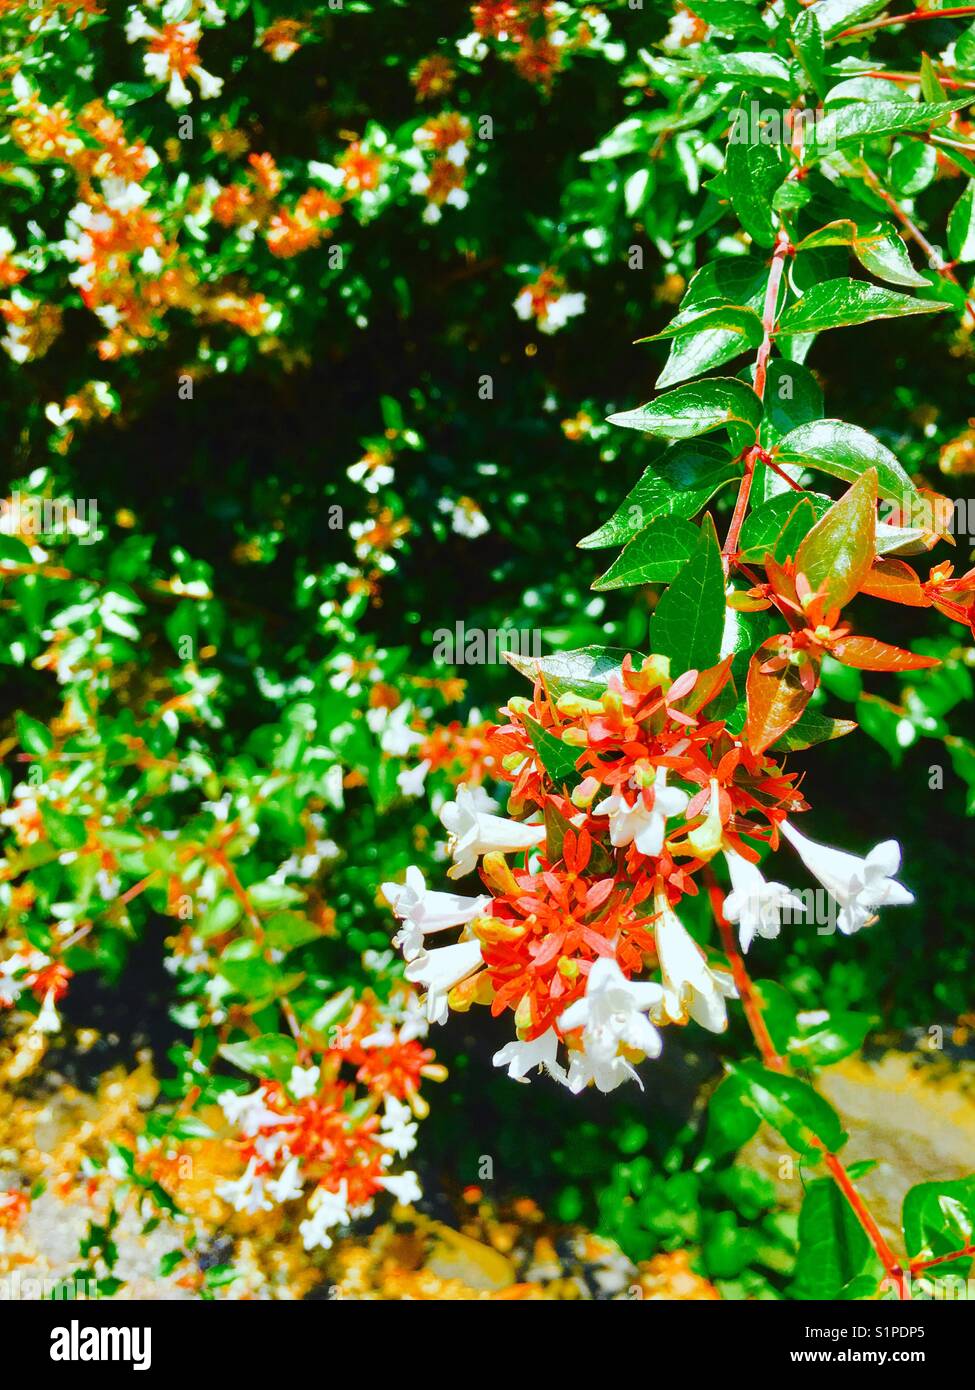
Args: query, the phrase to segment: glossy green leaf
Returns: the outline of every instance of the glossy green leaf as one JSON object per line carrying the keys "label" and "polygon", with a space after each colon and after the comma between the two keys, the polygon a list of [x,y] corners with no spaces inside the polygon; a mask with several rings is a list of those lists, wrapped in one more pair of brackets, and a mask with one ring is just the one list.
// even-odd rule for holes
{"label": "glossy green leaf", "polygon": [[525,716],[524,720],[527,731],[544,767],[554,783],[558,786],[576,776],[575,763],[579,755],[579,750],[571,747],[563,742],[534,719]]}
{"label": "glossy green leaf", "polygon": [[914,269],[904,241],[889,223],[858,224],[849,219],[840,219],[810,234],[799,243],[798,250],[831,245],[848,245],[861,264],[872,274],[891,283],[911,287],[928,287],[929,282]]}
{"label": "glossy green leaf", "polygon": [[581,549],[596,549],[626,543],[658,517],[672,516],[688,518],[695,516],[722,485],[741,476],[741,465],[735,463],[728,450],[707,439],[675,443],[649,466],[639,481],[610,518],[596,530],[577,543]]}
{"label": "glossy green leaf", "polygon": [[593,583],[592,588],[598,591],[649,583],[670,582],[695,551],[700,531],[691,521],[672,516],[657,519],[632,539],[611,567]]}
{"label": "glossy green leaf", "polygon": [[953,208],[948,220],[947,230],[949,250],[954,261],[964,263],[975,260],[975,180],[970,180],[964,192]]}
{"label": "glossy green leaf", "polygon": [[803,1154],[815,1151],[817,1140],[832,1152],[838,1151],[846,1141],[847,1136],[834,1108],[807,1083],[795,1077],[766,1069],[757,1060],[728,1064],[728,1071],[741,1082],[745,1102],[792,1147]]}
{"label": "glossy green leaf", "polygon": [[[519,672],[532,680],[541,678],[553,701],[569,691],[591,698],[598,698],[606,689],[609,676],[619,671],[627,650],[607,647],[590,646],[583,648],[556,653],[537,659],[506,653],[506,660]],[[639,666],[645,658],[641,653],[630,651],[634,666]]]}
{"label": "glossy green leaf", "polygon": [[827,610],[834,606],[841,609],[857,592],[875,556],[877,477],[874,469],[864,472],[843,497],[831,507],[802,542],[795,557],[797,571],[805,575],[813,590],[823,594]]}
{"label": "glossy green leaf", "polygon": [[721,377],[678,387],[637,410],[619,413],[609,417],[609,423],[673,439],[691,438],[736,422],[757,429],[762,413],[761,403],[753,390],[738,380]]}
{"label": "glossy green leaf", "polygon": [[[771,196],[785,176],[786,170],[781,157],[772,146],[763,144],[750,144],[736,137],[736,124],[733,124],[726,151],[725,170],[727,185],[733,208],[742,225],[756,243],[767,246],[774,244],[777,231],[777,221],[771,210]],[[735,117],[745,118],[745,108],[740,108]]]}
{"label": "glossy green leaf", "polygon": [[834,328],[859,325],[876,320],[936,312],[948,307],[944,302],[922,300],[861,281],[849,279],[836,279],[813,285],[808,289],[801,299],[787,308],[779,320],[778,332],[790,334],[820,332]]}
{"label": "glossy green leaf", "polygon": [[893,453],[871,434],[855,425],[835,419],[825,419],[801,425],[779,441],[773,452],[777,462],[815,468],[851,483],[870,467],[876,471],[879,495],[898,500],[917,498],[917,489]]}
{"label": "glossy green leaf", "polygon": [[651,646],[653,651],[671,658],[671,672],[674,676],[691,669],[704,670],[716,664],[720,656],[725,620],[725,580],[720,551],[713,524],[706,515],[693,554],[661,596],[651,620]]}
{"label": "glossy green leaf", "polygon": [[842,1297],[843,1290],[865,1270],[871,1255],[870,1241],[848,1202],[831,1178],[821,1178],[810,1184],[806,1191],[799,1219],[799,1247],[794,1280],[790,1293],[793,1298],[807,1300],[830,1300]]}

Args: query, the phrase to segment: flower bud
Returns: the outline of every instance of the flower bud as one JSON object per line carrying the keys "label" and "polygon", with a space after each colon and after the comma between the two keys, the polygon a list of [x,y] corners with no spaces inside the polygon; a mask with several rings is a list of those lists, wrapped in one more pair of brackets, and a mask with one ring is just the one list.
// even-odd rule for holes
{"label": "flower bud", "polygon": [[604,711],[601,702],[588,699],[574,692],[567,692],[558,699],[556,706],[558,712],[572,718],[578,717],[584,713],[595,714],[600,714]]}

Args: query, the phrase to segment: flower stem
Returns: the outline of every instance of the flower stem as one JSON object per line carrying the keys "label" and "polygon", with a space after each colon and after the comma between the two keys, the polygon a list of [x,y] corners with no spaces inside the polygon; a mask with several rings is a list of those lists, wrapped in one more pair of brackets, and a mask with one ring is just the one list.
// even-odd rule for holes
{"label": "flower stem", "polygon": [[[890,193],[884,187],[875,173],[864,161],[861,165],[863,179],[873,191],[888,207],[907,233],[927,257],[930,268],[943,278],[956,286],[962,286],[950,263],[946,262],[937,247],[932,244]],[[969,293],[966,297],[966,311],[975,322],[975,301]]]}
{"label": "flower stem", "polygon": [[[744,1012],[764,1066],[781,1074],[791,1074],[789,1063],[776,1049],[763,1016],[762,1010],[735,939],[733,927],[724,915],[721,904],[722,892],[710,869],[707,876],[709,899]],[[814,1144],[822,1154],[827,1170],[851,1207],[900,1299],[909,1299],[910,1295],[903,1268],[839,1158],[818,1138]]]}
{"label": "flower stem", "polygon": [[969,1243],[962,1248],[940,1256],[912,1261],[910,1265],[910,1271],[912,1275],[929,1268],[964,1257],[975,1256],[975,1244]]}
{"label": "flower stem", "polygon": [[975,6],[962,6],[958,7],[930,10],[918,9],[903,15],[888,15],[853,26],[834,35],[831,42],[873,31],[882,28],[923,21],[938,18],[956,18],[975,15]]}
{"label": "flower stem", "polygon": [[[755,368],[754,389],[759,400],[763,400],[767,381],[768,365],[776,323],[778,299],[786,257],[793,251],[790,239],[784,230],[779,231],[771,261],[762,314],[763,337],[757,353]],[[722,555],[726,573],[737,550],[740,531],[747,511],[754,473],[761,451],[756,431],[756,442],[744,455],[744,471],[729,528],[722,550]]]}

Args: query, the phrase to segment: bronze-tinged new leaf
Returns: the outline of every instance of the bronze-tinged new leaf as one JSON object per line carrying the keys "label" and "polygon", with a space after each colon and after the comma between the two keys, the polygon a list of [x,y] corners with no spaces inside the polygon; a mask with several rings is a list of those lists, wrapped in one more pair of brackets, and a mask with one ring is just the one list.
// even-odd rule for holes
{"label": "bronze-tinged new leaf", "polygon": [[804,684],[798,668],[790,665],[771,672],[763,671],[762,667],[776,653],[780,638],[771,638],[751,658],[746,683],[747,716],[744,731],[745,741],[754,752],[762,752],[779,739],[799,720],[818,682],[818,662],[814,666],[815,680],[806,679]]}
{"label": "bronze-tinged new leaf", "polygon": [[858,669],[894,672],[930,668],[941,664],[939,659],[914,653],[868,636],[851,636],[835,641],[831,649],[832,655],[841,663]]}
{"label": "bronze-tinged new leaf", "polygon": [[925,595],[919,577],[914,569],[903,561],[895,559],[878,559],[868,573],[861,585],[860,592],[903,605],[919,607],[929,606],[929,600]]}
{"label": "bronze-tinged new leaf", "polygon": [[796,569],[805,575],[814,591],[824,593],[826,609],[843,607],[858,593],[875,557],[875,546],[878,482],[876,469],[867,470],[815,525],[800,544],[796,556]]}

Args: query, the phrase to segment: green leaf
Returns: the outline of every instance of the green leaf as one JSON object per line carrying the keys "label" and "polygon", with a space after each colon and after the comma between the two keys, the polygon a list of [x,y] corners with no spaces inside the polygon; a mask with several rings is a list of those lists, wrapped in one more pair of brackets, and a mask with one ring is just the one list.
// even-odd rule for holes
{"label": "green leaf", "polygon": [[658,517],[673,516],[688,518],[696,515],[719,488],[732,479],[741,477],[741,468],[729,455],[728,450],[710,440],[681,442],[673,445],[651,464],[611,518],[595,531],[578,542],[580,548],[595,549],[626,543]]}
{"label": "green leaf", "polygon": [[[807,368],[789,359],[776,357],[771,360],[768,367],[764,400],[765,415],[762,428],[762,445],[768,449],[780,438],[798,426],[821,418],[823,414],[823,396],[822,389],[814,376]],[[768,480],[777,490],[788,486],[772,473]]]}
{"label": "green leaf", "polygon": [[297,1045],[294,1039],[282,1034],[266,1034],[241,1042],[221,1045],[218,1050],[222,1057],[243,1071],[263,1077],[273,1077],[281,1081],[287,1080],[297,1060]]}
{"label": "green leaf", "polygon": [[535,659],[506,652],[506,660],[523,675],[532,680],[542,678],[552,700],[557,700],[562,694],[573,692],[588,698],[597,698],[606,690],[609,676],[619,672],[624,656],[630,654],[636,667],[646,659],[643,654],[624,649],[590,646]]}
{"label": "green leaf", "polygon": [[947,231],[949,249],[953,260],[964,263],[975,260],[975,180],[970,180],[965,190],[952,210],[948,220]]}
{"label": "green leaf", "polygon": [[287,978],[277,966],[260,957],[245,959],[228,959],[228,949],[223,954],[220,973],[236,992],[249,1000],[264,1000],[284,991]]}
{"label": "green leaf", "polygon": [[47,804],[42,803],[40,812],[42,821],[49,840],[56,848],[64,850],[79,850],[86,844],[88,836],[84,820],[81,816],[64,813]]}
{"label": "green leaf", "polygon": [[768,553],[780,561],[794,556],[802,540],[828,508],[828,501],[824,502],[818,494],[805,494],[789,490],[770,499],[749,513],[743,523],[739,540],[739,549],[746,562],[762,563]]}
{"label": "green leaf", "polygon": [[36,756],[43,756],[52,750],[54,743],[53,736],[47,726],[19,711],[15,715],[15,724],[17,737],[21,747],[27,752]]}
{"label": "green leaf", "polygon": [[832,37],[839,32],[871,18],[886,8],[888,0],[819,0],[815,10],[826,38]]}
{"label": "green leaf", "polygon": [[889,162],[889,177],[894,194],[902,196],[912,196],[924,190],[934,180],[937,170],[937,152],[932,146],[919,141],[908,141],[895,151]]}
{"label": "green leaf", "polygon": [[946,121],[952,112],[970,104],[974,97],[968,96],[936,103],[908,103],[901,101],[869,101],[854,102],[829,110],[824,118],[807,127],[807,141],[803,151],[806,162],[819,156],[831,154],[838,146],[909,131],[925,131]]}
{"label": "green leaf", "polygon": [[628,543],[622,553],[613,564],[591,587],[597,591],[655,582],[668,582],[674,579],[679,570],[688,560],[697,546],[699,531],[690,521],[674,516],[657,518]]}
{"label": "green leaf", "polygon": [[637,410],[615,414],[609,417],[609,423],[675,439],[691,438],[733,423],[741,423],[757,430],[762,414],[761,403],[752,389],[736,379],[719,377],[678,387]]}
{"label": "green leaf", "polygon": [[785,176],[785,168],[779,155],[770,145],[746,143],[736,136],[742,119],[747,120],[744,107],[740,107],[732,127],[726,152],[725,169],[728,192],[735,212],[742,225],[755,242],[767,246],[773,246],[777,231],[777,223],[771,208],[772,195]]}
{"label": "green leaf", "polygon": [[869,468],[876,470],[879,495],[898,500],[918,498],[917,489],[893,453],[872,435],[856,426],[839,420],[825,419],[799,426],[778,442],[773,451],[777,462],[815,468],[852,483]]}
{"label": "green leaf", "polygon": [[854,721],[829,717],[807,707],[792,726],[772,746],[773,752],[785,752],[802,750],[823,742],[842,737],[856,729],[858,724]]}
{"label": "green leaf", "polygon": [[729,1074],[722,1079],[709,1100],[706,1134],[701,1154],[694,1166],[699,1172],[711,1166],[713,1161],[737,1151],[754,1135],[760,1124],[759,1116],[753,1108],[745,1103],[746,1087],[736,1075]]}
{"label": "green leaf", "polygon": [[759,345],[763,336],[762,320],[755,310],[741,306],[728,306],[708,309],[690,319],[679,322],[675,319],[667,329],[660,333],[638,341],[647,342],[670,338],[674,339],[668,359],[656,382],[657,388],[663,388],[702,374]]}
{"label": "green leaf", "polygon": [[[902,1212],[904,1236],[907,1252],[913,1259],[933,1258],[950,1253],[972,1243],[975,1226],[975,1175],[956,1180],[922,1183],[911,1188],[905,1195]],[[950,1263],[950,1273],[964,1277],[972,1261],[965,1258]],[[948,1266],[941,1273],[949,1273]]]}
{"label": "green leaf", "polygon": [[287,952],[320,937],[322,932],[306,917],[297,912],[289,911],[281,911],[271,916],[265,924],[265,932],[268,945],[275,949]]}
{"label": "green leaf", "polygon": [[793,26],[792,35],[796,53],[813,90],[821,95],[827,87],[826,67],[826,55],[823,28],[816,10],[806,9],[800,13]]}
{"label": "green leaf", "polygon": [[745,1101],[792,1147],[803,1154],[815,1151],[817,1138],[830,1152],[836,1152],[846,1141],[847,1136],[833,1107],[807,1083],[797,1078],[769,1070],[756,1061],[727,1064],[729,1072],[741,1082]]}
{"label": "green leaf", "polygon": [[678,318],[693,311],[699,314],[712,307],[745,306],[757,311],[762,310],[768,278],[768,268],[758,257],[742,254],[730,256],[720,256],[702,266],[692,277],[681,301]]}
{"label": "green leaf", "polygon": [[848,245],[862,265],[872,274],[891,283],[912,287],[929,288],[929,282],[914,268],[903,240],[889,223],[881,223],[861,226],[848,219],[842,219],[831,223],[804,238],[797,247],[798,251],[833,245]]}
{"label": "green leaf", "polygon": [[935,312],[950,307],[941,301],[925,301],[862,281],[840,278],[812,285],[799,300],[786,309],[779,321],[778,331],[785,334],[814,333],[834,328],[859,325],[876,320]]}
{"label": "green leaf", "polygon": [[327,1036],[331,1028],[350,1011],[355,1001],[356,992],[353,986],[349,986],[327,1000],[303,1022],[303,1030],[315,1034]]}
{"label": "green leaf", "polygon": [[547,772],[554,783],[559,785],[576,776],[575,762],[579,755],[580,750],[567,745],[532,718],[525,716],[524,723],[533,744]]}
{"label": "green leaf", "polygon": [[812,1025],[800,1025],[797,1035],[790,1040],[788,1051],[790,1056],[798,1066],[824,1066],[831,1065],[859,1050],[876,1021],[872,1016],[851,1011],[832,1012],[827,1019],[820,1023]]}
{"label": "green leaf", "polygon": [[842,609],[858,591],[875,555],[877,480],[876,470],[870,469],[865,472],[816,524],[800,545],[795,558],[797,570],[805,575],[813,589],[824,594],[826,610],[835,607]]}
{"label": "green leaf", "polygon": [[651,644],[653,652],[670,657],[673,676],[692,669],[706,670],[719,661],[725,622],[725,580],[720,551],[712,520],[706,516],[693,554],[660,598],[651,621]]}
{"label": "green leaf", "polygon": [[832,1300],[841,1297],[845,1287],[863,1273],[871,1254],[870,1241],[844,1195],[829,1177],[811,1183],[806,1192],[799,1218],[798,1237],[798,1253],[794,1281],[789,1291],[792,1298],[804,1300]]}
{"label": "green leaf", "polygon": [[793,88],[792,65],[782,58],[767,51],[751,52],[747,51],[729,52],[708,51],[702,47],[690,57],[668,65],[682,78],[692,75],[728,77],[741,86],[756,86],[783,96],[789,96]]}
{"label": "green leaf", "polygon": [[944,100],[947,94],[938,77],[933,64],[927,53],[922,53],[920,67],[920,79],[921,95],[926,102],[938,102]]}

